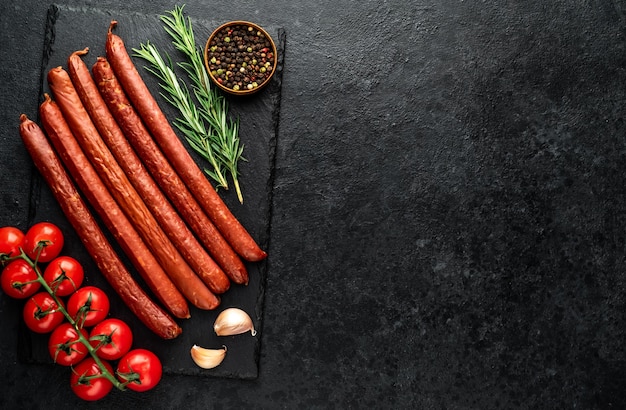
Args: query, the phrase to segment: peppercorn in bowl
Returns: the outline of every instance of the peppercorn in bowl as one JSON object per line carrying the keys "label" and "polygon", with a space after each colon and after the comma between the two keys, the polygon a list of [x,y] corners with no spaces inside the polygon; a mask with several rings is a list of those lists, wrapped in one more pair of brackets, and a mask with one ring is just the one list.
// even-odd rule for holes
{"label": "peppercorn in bowl", "polygon": [[261,27],[253,23],[245,21],[231,21],[220,26],[212,33],[206,44],[204,52],[205,64],[211,79],[219,88],[228,93],[239,95],[248,95],[256,92],[268,84],[276,69],[277,61],[277,52],[275,44],[270,35]]}

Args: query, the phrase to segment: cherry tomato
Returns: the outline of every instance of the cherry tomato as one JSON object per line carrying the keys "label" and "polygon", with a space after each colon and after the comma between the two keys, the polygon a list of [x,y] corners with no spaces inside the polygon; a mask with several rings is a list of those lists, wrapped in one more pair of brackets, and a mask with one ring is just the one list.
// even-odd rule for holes
{"label": "cherry tomato", "polygon": [[109,299],[105,292],[101,289],[93,286],[86,286],[79,289],[71,295],[67,303],[67,313],[82,327],[90,327],[100,322],[107,317],[110,307]]}
{"label": "cherry tomato", "polygon": [[133,335],[129,326],[122,320],[115,318],[107,318],[94,326],[90,333],[89,338],[91,344],[97,351],[98,356],[107,360],[117,360],[129,351],[132,345],[133,339]]}
{"label": "cherry tomato", "polygon": [[[51,356],[55,363],[65,366],[73,366],[89,356],[88,349],[80,340],[77,332],[73,325],[67,322],[63,322],[51,334],[48,343],[48,349]],[[80,329],[83,336],[87,339],[88,337],[87,333],[84,329]]]}
{"label": "cherry tomato", "polygon": [[46,292],[39,292],[29,298],[24,305],[23,314],[24,321],[29,329],[37,333],[48,333],[53,331],[63,321],[65,317],[59,309],[57,304],[51,295]]}
{"label": "cherry tomato", "polygon": [[23,249],[29,258],[35,260],[39,252],[41,246],[41,251],[39,255],[38,262],[48,262],[55,258],[59,255],[64,244],[64,237],[60,229],[54,224],[47,222],[40,222],[29,228],[25,235],[23,245]]}
{"label": "cherry tomato", "polygon": [[144,349],[134,349],[121,358],[118,364],[117,372],[117,376],[120,381],[126,383],[128,381],[127,388],[136,391],[141,392],[149,390],[155,387],[159,382],[162,376],[162,364],[158,357],[151,351]]}
{"label": "cherry tomato", "polygon": [[0,255],[4,255],[6,257],[11,257],[19,255],[21,253],[20,248],[22,246],[24,239],[24,233],[18,228],[10,226],[7,226],[0,228]]}
{"label": "cherry tomato", "polygon": [[[104,377],[91,377],[103,374],[98,365],[92,357],[87,357],[73,368],[70,378],[71,390],[80,398],[87,401],[96,401],[102,399],[112,390],[113,386],[112,382]],[[102,360],[103,365],[111,374],[113,373],[112,366],[106,361]]]}
{"label": "cherry tomato", "polygon": [[78,289],[82,284],[84,277],[84,270],[81,264],[75,259],[69,256],[59,256],[51,261],[45,270],[43,276],[45,280],[57,296],[68,296]]}
{"label": "cherry tomato", "polygon": [[3,270],[0,279],[0,284],[4,293],[13,298],[20,299],[24,299],[33,295],[40,289],[41,284],[37,281],[38,276],[34,269],[23,259],[16,259],[8,264]]}

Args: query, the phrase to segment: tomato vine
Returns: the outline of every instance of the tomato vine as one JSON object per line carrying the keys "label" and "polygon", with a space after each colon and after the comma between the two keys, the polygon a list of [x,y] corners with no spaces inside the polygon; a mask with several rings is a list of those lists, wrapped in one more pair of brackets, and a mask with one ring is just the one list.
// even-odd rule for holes
{"label": "tomato vine", "polygon": [[[8,227],[0,228],[0,266],[2,270],[2,288],[8,296],[18,299],[26,299],[23,311],[27,326],[34,332],[52,334],[58,327],[69,325],[74,331],[74,339],[55,344],[49,341],[50,354],[55,362],[60,351],[64,351],[68,357],[75,350],[80,350],[83,357],[68,359],[68,363],[59,364],[72,366],[71,388],[78,397],[91,401],[101,399],[114,387],[122,391],[127,389],[145,391],[154,387],[161,377],[162,367],[159,359],[153,353],[143,349],[130,350],[132,342],[132,333],[128,325],[118,319],[106,317],[109,311],[109,299],[101,289],[91,286],[80,288],[82,276],[71,282],[72,290],[61,294],[70,297],[67,306],[59,293],[59,281],[70,279],[64,274],[56,275],[51,279],[40,266],[42,254],[46,251],[44,259],[48,262],[54,261],[60,254],[63,243],[63,236],[55,225],[46,222],[46,233],[50,237],[44,237],[29,230],[24,236],[17,233],[18,229],[9,226],[11,235],[2,235],[2,231]],[[121,330],[120,322],[125,326],[127,343],[120,355],[104,354],[102,358],[98,353],[100,348],[107,347],[101,341],[111,340],[111,334],[101,334],[95,327],[105,320],[116,322]],[[137,355],[150,362],[136,371],[127,365],[132,360],[137,363]],[[118,371],[114,371],[107,358],[111,360],[119,359]],[[80,343],[80,349],[69,348],[74,343]],[[84,327],[94,327],[90,334]],[[84,319],[89,315],[93,318],[88,322]],[[31,229],[43,226],[37,223]],[[25,245],[29,246],[28,252],[24,249]],[[28,243],[29,234],[32,240]],[[2,237],[7,237],[4,243]],[[55,229],[59,231],[51,234]]]}

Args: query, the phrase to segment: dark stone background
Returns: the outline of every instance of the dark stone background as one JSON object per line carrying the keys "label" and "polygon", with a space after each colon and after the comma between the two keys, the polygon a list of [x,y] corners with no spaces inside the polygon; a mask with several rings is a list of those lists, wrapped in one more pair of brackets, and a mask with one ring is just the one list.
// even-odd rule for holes
{"label": "dark stone background", "polygon": [[[301,2],[260,0],[249,5],[207,0],[188,3],[186,12],[210,20],[244,19],[285,28],[287,37],[273,199],[273,212],[259,375],[255,381],[167,376],[154,392],[140,394],[118,393],[91,407],[74,398],[67,385],[67,369],[48,365],[27,365],[17,362],[15,333],[20,319],[16,304],[0,296],[0,407],[31,408],[302,408],[423,408],[434,409],[557,408],[626,408],[625,296],[626,152],[624,113],[626,74],[626,3],[616,0],[574,1],[335,1]],[[19,113],[36,113],[47,2],[26,0],[0,4],[0,72],[1,224],[24,226],[28,212],[28,189],[32,167],[17,133]],[[73,6],[159,14],[178,3],[163,0],[139,1],[64,1]]]}

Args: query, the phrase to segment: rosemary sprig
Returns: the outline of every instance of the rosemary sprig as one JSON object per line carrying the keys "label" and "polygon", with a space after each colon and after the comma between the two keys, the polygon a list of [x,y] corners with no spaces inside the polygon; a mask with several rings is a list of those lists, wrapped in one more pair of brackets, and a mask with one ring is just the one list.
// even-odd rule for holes
{"label": "rosemary sprig", "polygon": [[200,111],[203,117],[209,124],[215,132],[217,153],[231,176],[240,202],[244,202],[238,180],[238,161],[243,158],[243,148],[238,137],[239,119],[233,121],[227,116],[228,104],[224,96],[216,89],[211,86],[209,76],[203,62],[202,52],[196,45],[191,18],[184,19],[183,10],[184,6],[177,6],[168,14],[171,16],[161,16],[166,31],[172,38],[174,46],[186,56],[188,61],[177,63],[185,71],[191,80],[194,93],[200,105]]}
{"label": "rosemary sprig", "polygon": [[228,116],[228,103],[224,96],[216,89],[211,86],[209,76],[204,64],[201,50],[196,45],[191,19],[184,17],[183,10],[184,6],[176,6],[173,10],[160,17],[164,25],[164,29],[172,37],[174,47],[185,55],[187,61],[177,63],[185,72],[191,81],[191,87],[198,103],[198,111],[202,119],[210,128],[212,139],[196,138],[190,144],[198,153],[206,158],[209,150],[231,176],[239,201],[243,204],[243,197],[239,182],[238,164],[239,160],[246,160],[243,156],[243,147],[238,136],[239,126],[239,119],[233,120]]}
{"label": "rosemary sprig", "polygon": [[211,129],[206,128],[203,118],[197,109],[191,96],[184,82],[180,81],[174,72],[172,63],[168,56],[167,63],[154,45],[147,41],[145,44],[141,44],[139,49],[133,49],[135,54],[149,62],[151,66],[145,68],[160,80],[160,85],[165,92],[161,93],[165,100],[179,110],[181,116],[173,122],[184,135],[191,147],[208,160],[213,167],[213,170],[205,168],[205,172],[215,180],[219,187],[229,188],[227,182],[223,175],[221,166],[218,158],[214,153],[212,141],[215,139]]}

